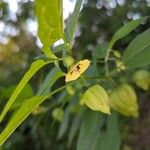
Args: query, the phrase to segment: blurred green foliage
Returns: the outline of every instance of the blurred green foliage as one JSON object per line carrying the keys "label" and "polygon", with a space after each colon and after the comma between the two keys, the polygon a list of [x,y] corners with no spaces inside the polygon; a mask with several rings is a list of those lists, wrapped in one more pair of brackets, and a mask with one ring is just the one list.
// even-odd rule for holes
{"label": "blurred green foliage", "polygon": [[[67,91],[63,90],[59,95],[55,95],[50,98],[51,101],[47,101],[42,104],[43,111],[37,110],[41,113],[33,113],[14,133],[3,146],[2,150],[18,150],[21,146],[21,150],[46,150],[50,149],[55,150],[76,149],[77,140],[78,136],[86,143],[90,145],[83,145],[78,142],[77,149],[83,150],[93,146],[93,145],[99,149],[105,150],[108,149],[115,150],[121,147],[121,150],[150,150],[150,122],[149,118],[150,112],[149,108],[150,106],[150,94],[137,87],[135,88],[138,92],[140,112],[140,117],[137,119],[126,118],[113,112],[111,117],[107,117],[102,115],[88,110],[82,110],[78,105],[78,100],[83,90],[79,91],[80,87],[80,83],[74,88],[77,95],[72,97]],[[89,0],[84,2],[84,5],[80,14],[72,52],[74,57],[79,60],[82,58],[92,58],[93,55],[95,60],[99,58],[99,63],[93,63],[87,74],[90,74],[96,67],[98,71],[94,74],[103,75],[101,60],[102,62],[105,56],[105,48],[114,33],[123,25],[130,20],[150,14],[150,2],[147,0],[109,0]],[[10,14],[10,9],[5,1],[0,1],[0,23],[5,25],[3,30],[0,33],[0,110],[1,110],[13,91],[15,86],[29,67],[34,58],[42,54],[37,43],[37,37],[29,31],[27,25],[29,20],[36,21],[35,13],[35,2],[29,0],[27,1],[19,1],[18,4],[19,8],[14,19]],[[27,98],[31,97],[34,93],[38,93],[44,86],[43,81],[46,73],[48,74],[46,82],[50,81],[51,73],[47,73],[54,65],[50,65],[41,70],[30,82],[24,90],[23,94],[19,97]],[[123,51],[134,37],[145,30],[150,26],[150,22],[148,21],[129,34],[130,35],[116,43],[113,48],[123,54]],[[61,124],[54,119],[55,118],[52,114],[56,107],[60,107],[64,109],[64,119]],[[125,82],[123,81],[133,82],[131,76],[137,69],[130,71],[128,74],[124,72],[120,72],[121,79],[114,78],[119,82]],[[49,90],[43,92],[48,92],[64,84],[64,78],[58,79],[56,75],[55,81],[57,81]],[[92,136],[96,137],[97,130],[101,130],[101,134],[97,135],[100,142],[92,141]],[[0,130],[2,130],[6,123],[7,119],[5,119],[0,126]],[[91,136],[91,140],[87,139],[81,133],[85,133]],[[108,146],[112,144],[112,138],[117,148]],[[101,83],[104,87],[111,87],[110,83],[105,84]],[[150,70],[149,66],[142,69]],[[103,51],[100,55],[99,52],[100,49]],[[121,131],[121,135],[119,135],[119,130]],[[66,24],[70,21],[66,20]],[[10,32],[6,32],[9,28]],[[38,89],[38,86],[43,87]],[[16,109],[18,107],[12,106]],[[7,117],[9,119],[9,112]],[[88,124],[90,121],[92,125]],[[115,125],[119,126],[117,129]],[[23,98],[19,98],[20,101]]]}

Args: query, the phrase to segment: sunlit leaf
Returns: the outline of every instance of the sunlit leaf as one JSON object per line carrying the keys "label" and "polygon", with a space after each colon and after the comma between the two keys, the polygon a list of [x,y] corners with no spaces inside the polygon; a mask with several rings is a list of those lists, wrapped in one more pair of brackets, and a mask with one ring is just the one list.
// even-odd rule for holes
{"label": "sunlit leaf", "polygon": [[123,60],[125,65],[127,65],[127,67],[132,67],[132,68],[144,66],[150,64],[150,28],[148,29],[142,33],[137,36],[137,37],[133,39],[125,51],[124,55],[124,59]]}
{"label": "sunlit leaf", "polygon": [[35,96],[27,100],[26,103],[25,103],[15,112],[14,113],[7,125],[6,127],[0,135],[0,144],[1,146],[14,131],[28,116],[33,110],[45,100],[49,97],[56,93],[57,92],[65,88],[65,86],[62,87],[49,94],[41,96]]}
{"label": "sunlit leaf", "polygon": [[49,63],[51,62],[46,62],[42,60],[37,60],[31,64],[31,66],[28,71],[27,71],[22,79],[17,86],[15,90],[12,94],[10,98],[5,106],[3,111],[2,112],[0,116],[0,123],[4,117],[12,105],[15,101],[18,96],[24,87],[36,72],[44,66]]}
{"label": "sunlit leaf", "polygon": [[40,39],[42,43],[45,47],[49,47],[52,46],[53,43],[62,38],[63,38],[63,29],[62,12],[62,0],[36,0],[36,13],[38,20],[38,34]]}

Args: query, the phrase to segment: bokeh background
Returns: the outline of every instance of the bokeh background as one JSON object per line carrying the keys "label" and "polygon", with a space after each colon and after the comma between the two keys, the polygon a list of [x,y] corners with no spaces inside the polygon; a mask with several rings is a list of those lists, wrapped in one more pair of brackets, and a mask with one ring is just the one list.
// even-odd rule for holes
{"label": "bokeh background", "polygon": [[[41,44],[39,39],[37,36],[37,21],[34,9],[35,5],[34,0],[0,0],[0,111],[1,111],[13,90],[33,60],[41,54]],[[130,20],[139,18],[143,16],[150,16],[150,0],[85,0],[81,12],[75,38],[73,50],[74,56],[78,59],[85,57],[91,57],[91,52],[95,49],[98,44],[108,42],[119,27]],[[15,132],[4,145],[2,149],[7,150],[66,150],[67,137],[64,135],[62,139],[58,139],[57,136],[59,127],[59,123],[55,122],[55,125],[51,126],[52,119],[51,115],[51,111],[38,115],[31,115]],[[128,118],[120,116],[119,126],[122,140],[121,149],[124,150],[150,150],[150,92],[145,92],[137,88],[138,99],[140,115],[138,119]],[[127,37],[119,41],[115,45],[115,49],[122,51],[135,36],[145,30],[150,26],[149,20],[146,24],[143,24],[139,27]],[[26,93],[30,96],[35,92],[38,86],[42,81],[42,74],[50,69],[47,67],[39,72],[29,83]],[[65,23],[73,10],[75,4],[75,0],[64,0],[64,17]],[[77,137],[75,137],[72,146],[67,148],[67,149],[74,150],[77,141]]]}

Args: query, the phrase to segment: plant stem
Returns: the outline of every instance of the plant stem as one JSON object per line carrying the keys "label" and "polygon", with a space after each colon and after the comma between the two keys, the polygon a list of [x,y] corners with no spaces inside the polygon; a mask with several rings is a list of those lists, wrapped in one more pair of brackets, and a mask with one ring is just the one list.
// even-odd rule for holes
{"label": "plant stem", "polygon": [[109,57],[110,51],[111,53],[112,46],[110,45],[107,51],[105,59],[105,66],[106,76],[108,79],[109,80],[116,86],[118,86],[114,80],[113,81],[113,77],[112,79],[109,73],[108,63]]}

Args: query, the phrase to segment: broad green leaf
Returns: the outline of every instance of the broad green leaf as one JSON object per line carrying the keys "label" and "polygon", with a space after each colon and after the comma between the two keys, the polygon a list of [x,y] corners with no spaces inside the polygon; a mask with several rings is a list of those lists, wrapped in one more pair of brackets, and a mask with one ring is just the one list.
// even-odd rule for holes
{"label": "broad green leaf", "polygon": [[101,134],[99,134],[97,142],[94,150],[120,150],[121,141],[119,129],[118,124],[118,118],[116,113],[113,113],[109,116],[107,116],[107,122],[106,131],[102,131],[102,128],[100,133]]}
{"label": "broad green leaf", "polygon": [[0,123],[4,117],[12,105],[15,101],[18,96],[24,87],[35,73],[44,66],[49,63],[51,62],[46,62],[42,60],[36,60],[36,61],[32,63],[28,71],[27,71],[22,79],[17,86],[15,90],[12,94],[10,98],[5,106],[3,111],[2,112],[0,116]]}
{"label": "broad green leaf", "polygon": [[91,87],[84,93],[82,98],[80,102],[81,106],[83,104],[87,105],[90,109],[97,111],[100,111],[104,113],[110,114],[110,109],[108,100],[108,96],[106,92],[103,87],[100,86],[96,84],[97,85],[95,85]]}
{"label": "broad green leaf", "polygon": [[82,122],[79,135],[77,145],[77,150],[94,150],[96,142],[97,142],[97,137],[99,136],[100,132],[101,118],[98,112],[88,111],[86,111],[84,115],[85,115]]}
{"label": "broad green leaf", "polygon": [[81,7],[82,1],[83,0],[77,0],[74,11],[69,20],[69,24],[68,22],[67,27],[65,31],[65,35],[67,43],[70,43],[68,44],[72,45],[73,39],[75,33],[77,22]]}
{"label": "broad green leaf", "polygon": [[132,68],[144,66],[150,64],[150,28],[148,29],[142,33],[138,35],[135,39],[133,39],[125,51],[123,60],[125,65],[127,65],[127,67],[132,67]]}
{"label": "broad green leaf", "polygon": [[98,59],[105,58],[106,57],[106,53],[108,48],[108,45],[104,43],[105,44],[98,44],[94,49],[92,53],[93,60],[94,59]]}
{"label": "broad green leaf", "polygon": [[37,95],[46,94],[48,94],[49,93],[52,86],[58,78],[62,77],[64,74],[59,68],[55,67],[54,68],[53,67],[47,75],[44,81],[40,87],[38,92]]}
{"label": "broad green leaf", "polygon": [[126,24],[117,31],[110,42],[109,46],[110,45],[111,48],[114,44],[114,43],[120,39],[124,38],[126,36],[131,32],[137,27],[144,21],[149,17],[144,17],[136,20],[133,20]]}
{"label": "broad green leaf", "polygon": [[63,86],[49,94],[40,96],[35,96],[27,100],[26,103],[25,103],[15,112],[14,113],[6,127],[0,135],[0,144],[1,146],[14,131],[28,116],[33,110],[45,100],[49,97],[56,93],[57,92],[65,88],[65,86]]}
{"label": "broad green leaf", "polygon": [[63,38],[63,31],[62,8],[62,0],[36,0],[36,13],[38,20],[38,34],[40,39],[42,43],[45,47],[51,47],[53,43],[62,38]]}

